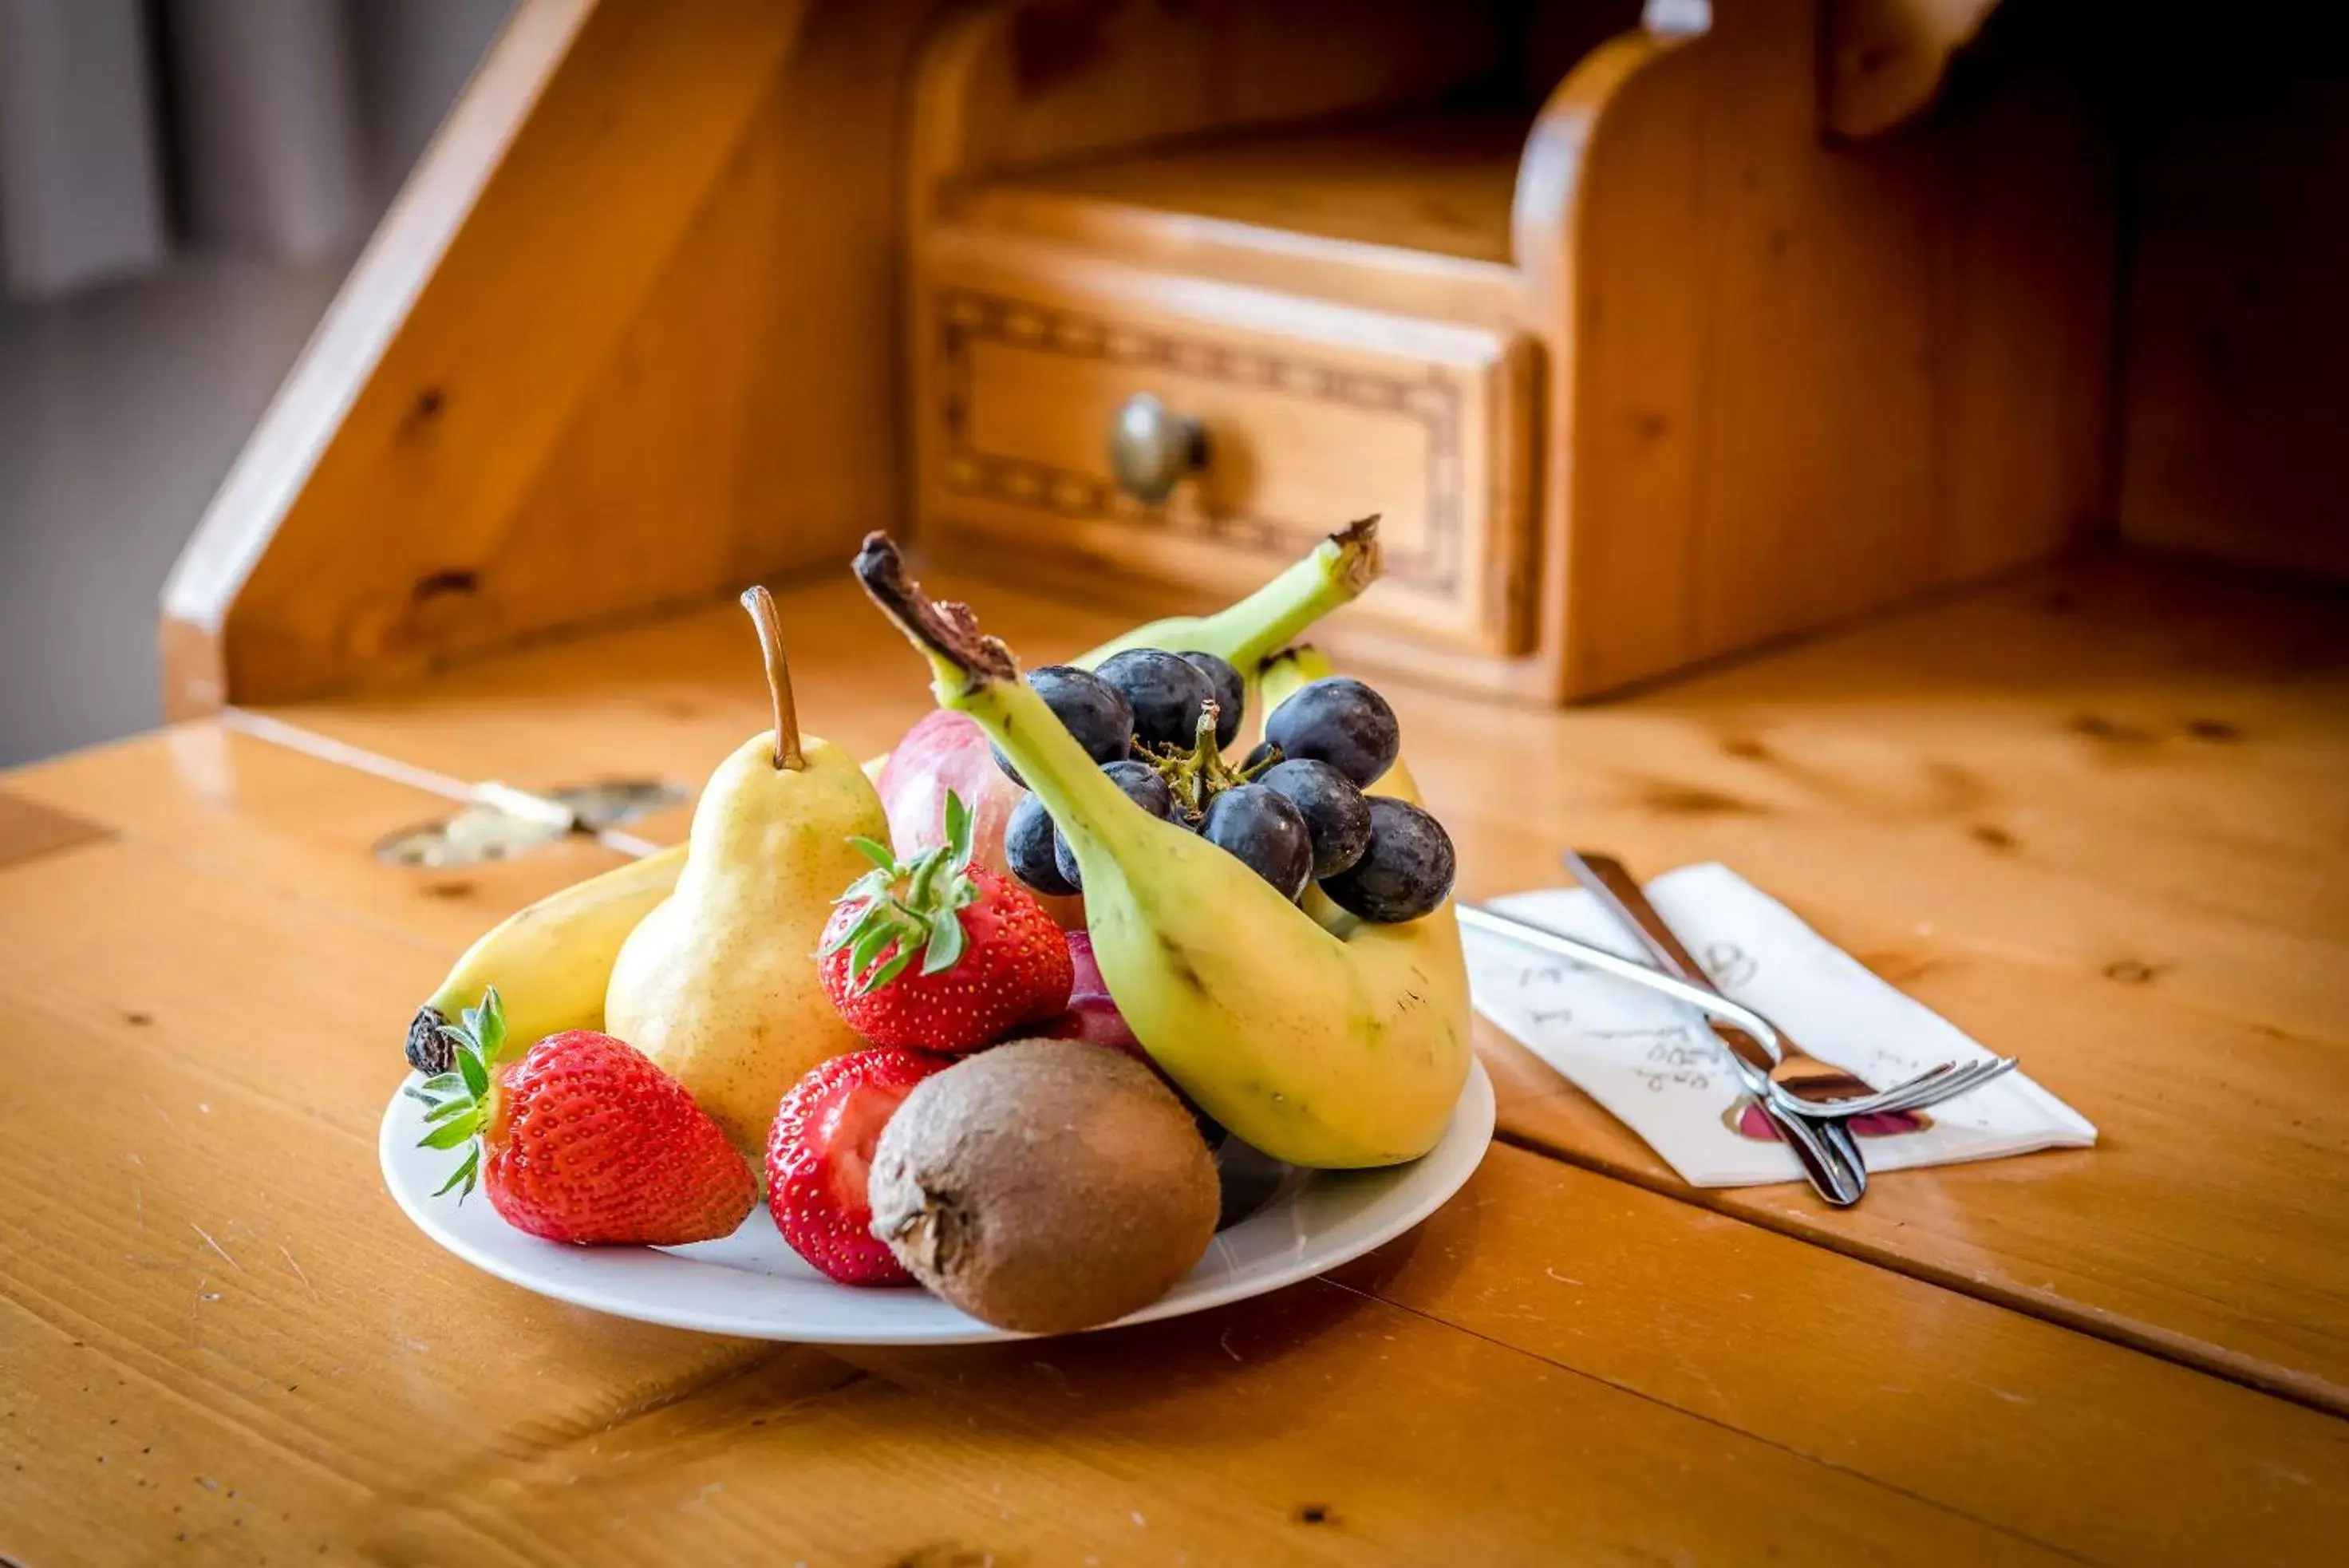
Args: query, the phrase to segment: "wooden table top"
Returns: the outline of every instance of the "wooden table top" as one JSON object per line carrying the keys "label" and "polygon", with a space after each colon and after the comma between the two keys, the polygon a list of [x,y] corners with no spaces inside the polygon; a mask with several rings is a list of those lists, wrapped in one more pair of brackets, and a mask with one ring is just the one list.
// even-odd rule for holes
{"label": "wooden table top", "polygon": [[[368,846],[448,803],[229,714],[0,776],[0,1552],[26,1563],[320,1559],[981,1563],[1828,1559],[2315,1560],[2349,1523],[2349,1092],[2326,1069],[2349,1031],[2349,628],[2337,601],[2171,568],[2105,562],[2033,577],[1591,710],[1535,715],[1390,685],[1422,783],[1459,838],[1471,897],[1538,881],[1562,843],[1607,846],[1643,872],[1720,857],[2083,1110],[2105,1133],[2098,1149],[1886,1177],[1857,1211],[1831,1216],[1791,1187],[1692,1193],[1574,1089],[1501,1037],[1481,1042],[1503,1094],[1502,1139],[1464,1194],[1415,1232],[1320,1282],[1189,1319],[1069,1340],[914,1352],[780,1347],[633,1325],[543,1301],[472,1272],[416,1233],[383,1192],[373,1149],[400,1025],[456,950],[501,912],[616,857],[580,840],[486,868],[415,873],[376,863]],[[276,712],[274,721],[409,766],[536,786],[645,773],[688,784],[764,719],[755,652],[738,610],[720,607],[463,666],[414,687]],[[826,583],[782,597],[807,723],[860,752],[881,748],[927,704],[917,664],[846,585]],[[1116,629],[1099,616],[968,585],[988,624],[1039,662]]]}

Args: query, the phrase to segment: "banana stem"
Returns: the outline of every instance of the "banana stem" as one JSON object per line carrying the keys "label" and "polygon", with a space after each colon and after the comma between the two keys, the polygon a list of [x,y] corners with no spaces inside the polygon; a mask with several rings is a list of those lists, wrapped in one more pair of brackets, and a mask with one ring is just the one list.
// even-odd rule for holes
{"label": "banana stem", "polygon": [[931,601],[908,576],[901,551],[884,533],[868,534],[852,568],[874,602],[928,659],[934,671],[934,691],[941,706],[969,713],[1018,766],[1031,788],[1080,853],[1092,839],[1088,826],[1121,811],[1142,812],[1091,758],[1043,701],[1020,678],[1016,661],[1001,640],[982,634],[967,605]]}
{"label": "banana stem", "polygon": [[752,618],[761,642],[775,726],[774,766],[779,770],[801,771],[806,766],[796,716],[795,704],[776,604],[771,592],[763,586],[755,586],[744,591],[740,600]]}
{"label": "banana stem", "polygon": [[[1253,628],[1247,636],[1230,645],[1229,661],[1245,673],[1329,613],[1355,598],[1380,575],[1382,565],[1377,536],[1378,515],[1353,522],[1325,538],[1308,555],[1245,598],[1205,618],[1199,625],[1206,638],[1223,647],[1222,629]],[[1143,628],[1080,657],[1075,662],[1089,670],[1115,653],[1147,644],[1136,639],[1149,635]]]}

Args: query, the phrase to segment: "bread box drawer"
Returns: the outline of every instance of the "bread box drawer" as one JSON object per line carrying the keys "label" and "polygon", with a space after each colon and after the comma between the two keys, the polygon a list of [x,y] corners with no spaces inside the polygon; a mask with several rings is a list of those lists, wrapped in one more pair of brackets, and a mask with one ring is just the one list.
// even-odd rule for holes
{"label": "bread box drawer", "polygon": [[[1226,597],[1251,587],[1344,521],[1378,513],[1388,570],[1382,586],[1350,614],[1358,628],[1489,656],[1519,652],[1528,634],[1529,462],[1531,350],[1519,335],[1389,316],[1247,288],[1090,267],[1081,285],[938,269],[924,306],[931,353],[920,387],[925,535],[948,557],[1046,582],[1099,589],[1106,575],[1170,589],[1167,603]],[[1139,495],[1112,472],[1112,431],[1133,400],[1148,396],[1172,419],[1197,421],[1196,466],[1160,502]]]}

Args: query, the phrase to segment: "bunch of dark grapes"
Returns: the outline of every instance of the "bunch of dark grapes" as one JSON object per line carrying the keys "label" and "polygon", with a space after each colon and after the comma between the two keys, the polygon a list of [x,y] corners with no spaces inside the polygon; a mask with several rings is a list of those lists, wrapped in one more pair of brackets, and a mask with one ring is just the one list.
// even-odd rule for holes
{"label": "bunch of dark grapes", "polygon": [[[1433,815],[1415,805],[1364,792],[1392,767],[1400,749],[1399,726],[1387,701],[1361,680],[1337,676],[1308,683],[1268,717],[1264,741],[1237,767],[1222,758],[1241,728],[1246,688],[1234,667],[1213,654],[1133,649],[1107,659],[1095,672],[1058,665],[1035,671],[1027,679],[1087,753],[1136,805],[1225,848],[1293,901],[1314,881],[1334,903],[1361,919],[1390,923],[1419,919],[1443,903],[1454,881],[1454,856],[1449,836]],[[1006,854],[1013,872],[1037,891],[1061,896],[1081,890],[1080,867],[1040,799],[1031,794],[1016,805],[1006,826]],[[1019,776],[999,751],[998,762],[1016,782]]]}

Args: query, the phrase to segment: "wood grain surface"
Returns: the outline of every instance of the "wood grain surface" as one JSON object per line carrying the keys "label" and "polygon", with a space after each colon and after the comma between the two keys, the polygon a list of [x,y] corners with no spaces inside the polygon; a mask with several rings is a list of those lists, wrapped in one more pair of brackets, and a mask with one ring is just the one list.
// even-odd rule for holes
{"label": "wood grain surface", "polygon": [[[2121,558],[2089,560],[1597,709],[1535,716],[1388,680],[1421,782],[1461,845],[1464,893],[1478,898],[1546,881],[1556,848],[1571,842],[1610,848],[1643,874],[1720,858],[1988,1045],[2021,1054],[2029,1071],[2101,1127],[2100,1148],[1889,1178],[1857,1211],[1827,1216],[1796,1187],[1706,1194],[1702,1201],[1902,1271],[2333,1408],[2349,1408],[2349,1345],[2335,1304],[2349,1284],[2349,1215],[2324,1173],[2349,1144],[2349,1095],[2327,1067],[2349,1015],[2349,903],[2338,868],[2349,842],[2349,649],[2336,597]],[[747,622],[732,607],[485,662],[409,692],[292,710],[295,721],[377,751],[444,770],[546,784],[616,770],[691,780],[759,722],[762,699]],[[892,678],[889,634],[843,582],[785,595],[809,725],[864,753],[882,751],[927,701],[916,680]],[[1643,1145],[1555,1075],[1512,1047],[1501,1049],[1502,1127],[1512,1138],[1692,1199]],[[1031,665],[1066,657],[1117,628],[1114,616],[941,577],[933,586],[967,595]]]}
{"label": "wood grain surface", "polygon": [[0,790],[0,867],[106,836],[107,828],[67,811],[46,806],[5,790]]}
{"label": "wood grain surface", "polygon": [[[1419,1562],[1451,1552],[1486,1562],[1881,1556],[1904,1561],[2196,1562],[2216,1542],[2287,1561],[2317,1556],[2349,1520],[2349,1429],[2333,1417],[1524,1150],[1497,1147],[1467,1190],[1421,1230],[1320,1283],[1134,1332],[975,1349],[826,1353],[642,1328],[537,1300],[441,1255],[396,1213],[374,1168],[373,1140],[406,1011],[462,940],[436,913],[459,904],[367,858],[380,835],[437,810],[437,799],[202,722],[10,776],[11,792],[72,794],[116,832],[0,871],[0,1051],[14,1070],[0,1166],[0,1349],[12,1376],[0,1417],[0,1551],[34,1567],[163,1557],[560,1563],[687,1555],[715,1562]],[[580,873],[565,852],[502,867],[495,898],[519,900]]]}

